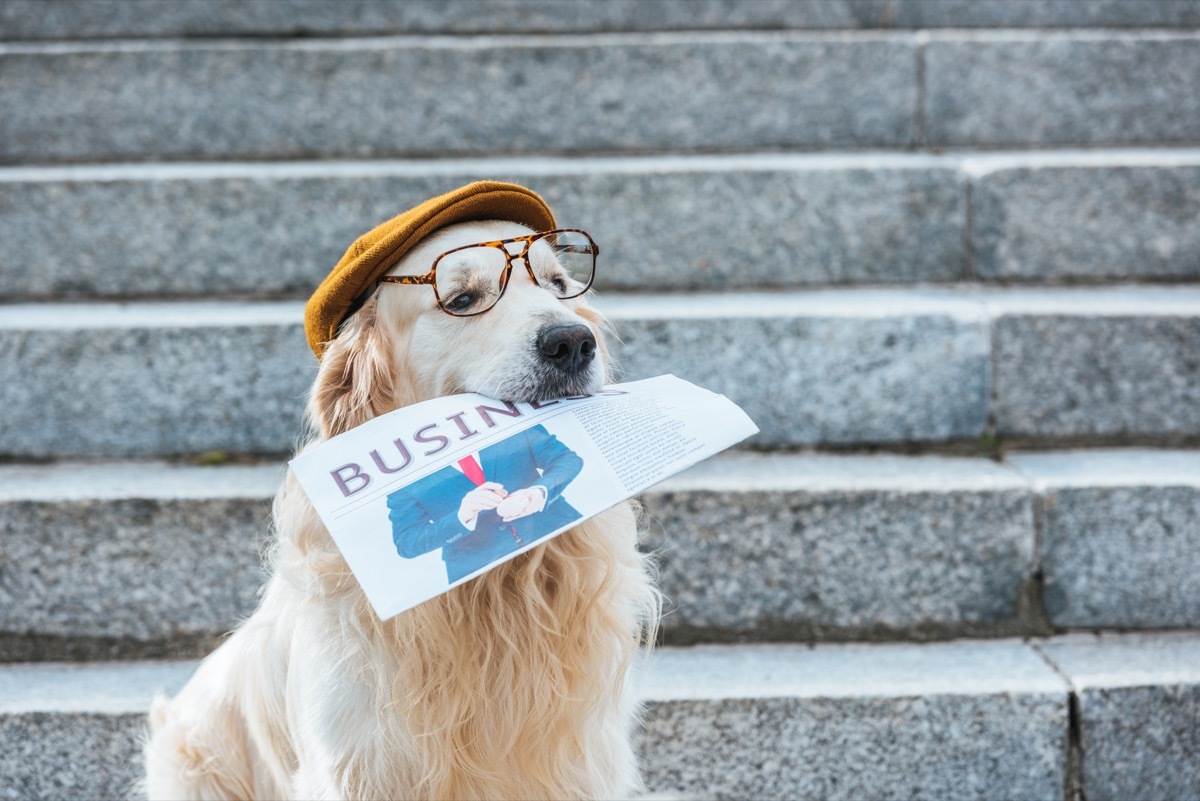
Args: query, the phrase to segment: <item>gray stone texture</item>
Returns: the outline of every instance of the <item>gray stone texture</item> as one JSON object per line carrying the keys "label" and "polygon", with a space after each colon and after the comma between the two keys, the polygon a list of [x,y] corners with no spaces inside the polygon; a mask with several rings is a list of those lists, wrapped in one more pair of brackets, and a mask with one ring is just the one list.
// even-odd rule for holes
{"label": "gray stone texture", "polygon": [[[1035,297],[1023,309],[1021,293],[1009,295],[993,320],[995,383],[993,414],[999,435],[1017,438],[1102,439],[1132,441],[1169,440],[1200,435],[1200,296],[1192,289],[1113,288],[1068,296],[1064,291],[1043,290],[1046,307],[1039,309]],[[1111,302],[1111,308],[1089,308],[1089,303],[1103,304]],[[1055,297],[1064,301],[1061,307],[1054,306]]]}
{"label": "gray stone texture", "polygon": [[1083,783],[1088,801],[1171,801],[1194,798],[1200,793],[1200,705],[1200,680],[1186,684],[1087,690],[1080,693],[1081,714],[1083,719]]}
{"label": "gray stone texture", "polygon": [[1023,454],[1010,457],[1010,462],[1033,480],[1039,495],[1040,513],[1039,564],[1045,580],[1044,603],[1052,624],[1068,628],[1146,628],[1195,627],[1200,624],[1200,456],[1194,453],[1115,450],[1061,454]]}
{"label": "gray stone texture", "polygon": [[590,32],[767,28],[851,28],[886,26],[894,14],[889,0],[731,0],[608,0],[584,4],[573,0],[406,0],[399,2],[360,0],[141,0],[134,4],[113,0],[7,0],[0,8],[0,34],[7,38],[79,38],[139,36],[217,36],[264,35],[287,36],[393,34],[586,33]]}
{"label": "gray stone texture", "polygon": [[1200,790],[1200,643],[1193,635],[1148,634],[1099,637],[1073,635],[1039,646],[1071,682],[1078,700],[1081,732],[1082,789],[1088,801],[1167,801],[1196,798]]}
{"label": "gray stone texture", "polygon": [[[137,465],[77,466],[73,469],[31,466],[0,467],[0,481],[10,485],[0,504],[0,631],[13,643],[41,640],[94,640],[155,647],[178,652],[177,642],[205,641],[230,630],[256,607],[256,592],[262,581],[259,552],[269,529],[270,496],[281,472],[278,467],[187,468],[163,464]],[[68,497],[74,492],[94,490],[100,470],[134,477],[126,492],[103,497]],[[212,497],[190,497],[160,492],[160,487],[177,482],[182,474],[197,488],[221,490]],[[33,497],[12,487],[36,483],[65,497]],[[21,653],[4,654],[0,646],[0,656],[23,658]]]}
{"label": "gray stone texture", "polygon": [[694,150],[843,146],[904,146],[912,142],[917,93],[915,40],[904,35],[861,33],[821,36],[787,33],[631,35],[595,38],[444,39],[428,38],[210,42],[182,41],[10,45],[0,48],[0,74],[10,112],[0,117],[0,162],[228,158],[380,157],[488,153],[574,153],[603,151]]}
{"label": "gray stone texture", "polygon": [[145,714],[51,713],[30,712],[21,714],[0,714],[0,741],[5,745],[0,751],[0,797],[8,801],[78,801],[82,799],[113,800],[129,798],[142,774],[139,736],[144,726]]}
{"label": "gray stone texture", "polygon": [[1200,2],[1194,0],[1007,0],[892,0],[888,8],[896,28],[1083,28],[1090,27],[1113,28],[1194,27],[1200,24]]}
{"label": "gray stone texture", "polygon": [[1084,166],[1015,168],[989,172],[971,181],[972,243],[977,275],[984,280],[1044,281],[1103,281],[1115,279],[1200,280],[1200,226],[1200,165],[1192,163],[1155,166]]}
{"label": "gray stone texture", "polygon": [[[666,652],[654,684],[673,679],[670,687],[651,686],[641,749],[650,788],[715,799],[995,798],[999,787],[1012,799],[1061,799],[1066,773],[1067,719],[1066,687],[1031,651],[1018,644],[1000,642],[921,646],[825,646],[810,650],[794,646],[744,646],[723,652],[712,647]],[[703,667],[691,675],[684,669]]]}
{"label": "gray stone texture", "polygon": [[[1061,798],[1066,766],[1067,694],[1065,684],[1030,648],[1014,641],[916,646],[770,646],[660,650],[634,683],[648,706],[644,731],[638,737],[650,789],[712,798],[993,798],[997,786],[1023,799]],[[0,729],[7,743],[21,743],[0,756],[0,797],[115,797],[139,774],[134,741],[154,691],[174,692],[194,667],[193,663],[131,663],[118,665],[0,667]]]}
{"label": "gray stone texture", "polygon": [[431,196],[483,177],[513,181],[532,187],[548,200],[563,225],[587,228],[603,248],[597,279],[598,289],[721,289],[760,286],[951,281],[964,278],[965,191],[954,166],[921,159],[830,160],[820,157],[597,159],[582,162],[486,161],[475,167],[395,164],[117,168],[17,170],[18,178],[0,182],[0,237],[7,245],[0,257],[0,295],[13,298],[254,295],[307,297],[358,234]]}
{"label": "gray stone texture", "polygon": [[[624,380],[671,372],[733,398],[763,429],[752,443],[760,446],[937,442],[975,439],[983,433],[990,407],[998,434],[1011,440],[1161,442],[1190,439],[1200,433],[1200,295],[1189,287],[1121,287],[1113,288],[1014,290],[855,289],[783,293],[605,295],[599,303],[621,334],[613,349]],[[302,336],[298,302],[0,306],[0,401],[11,424],[0,441],[0,453],[13,457],[153,455],[218,450],[275,454],[290,452],[301,432],[300,412],[316,366]]]}
{"label": "gray stone texture", "polygon": [[114,0],[8,0],[0,6],[0,36],[7,38],[43,38],[153,36],[320,35],[410,33],[508,33],[760,28],[983,27],[1184,27],[1200,25],[1200,5],[1194,0],[1089,0],[1080,3],[1061,0],[767,0],[613,0],[585,4],[574,0],[406,0],[400,3],[371,0],[140,0],[136,4]]}
{"label": "gray stone texture", "polygon": [[1033,573],[1033,496],[1018,475],[987,460],[897,457],[769,457],[745,454],[707,462],[644,495],[648,548],[658,554],[659,584],[671,607],[663,622],[668,636],[702,638],[849,639],[866,634],[910,638],[950,633],[1028,631],[1020,617],[1021,590]]}
{"label": "gray stone texture", "polygon": [[740,288],[959,281],[965,278],[966,184],[970,182],[974,275],[988,282],[1103,282],[1115,279],[1188,280],[1200,277],[1200,237],[1191,223],[1200,213],[1200,153],[1116,151],[1101,157],[1077,153],[956,157],[913,155],[832,155],[483,160],[476,162],[377,162],[29,168],[0,169],[0,236],[8,246],[0,258],[0,296],[16,299],[194,296],[306,297],[359,233],[433,195],[482,177],[514,181],[534,188],[550,202],[563,224],[588,228],[602,245],[599,290],[723,290]]}
{"label": "gray stone texture", "polygon": [[76,801],[80,799],[125,799],[137,796],[130,794],[142,773],[139,739],[145,729],[146,714],[154,692],[174,693],[194,670],[194,663],[143,663],[72,665],[53,664],[0,666],[0,756],[0,800]]}
{"label": "gray stone texture", "polygon": [[1200,140],[1200,93],[1195,92],[1195,76],[1200,73],[1200,35],[1192,34],[996,34],[935,36],[924,49],[925,103],[924,143],[931,146],[1027,146],[1185,143]]}
{"label": "gray stone texture", "polygon": [[[762,444],[933,441],[977,437],[983,430],[989,389],[987,328],[979,305],[946,293],[823,293],[809,295],[609,296],[601,306],[617,321],[622,340],[614,350],[629,379],[671,372],[729,396],[744,406],[763,431],[755,440]],[[316,365],[300,331],[301,308],[296,303],[218,304],[181,303],[123,307],[83,306],[11,306],[0,310],[0,403],[12,424],[0,442],[0,453],[20,457],[178,454],[216,449],[244,452],[281,453],[290,451],[301,433],[300,414]],[[747,347],[757,347],[761,355],[747,359]]]}
{"label": "gray stone texture", "polygon": [[[643,495],[645,544],[659,556],[661,587],[671,605],[663,626],[668,642],[750,639],[846,640],[856,638],[916,639],[1044,632],[1038,608],[1020,593],[1034,571],[1033,497],[1042,497],[1040,563],[1051,622],[1059,627],[1193,628],[1199,619],[1195,548],[1200,525],[1200,458],[1194,452],[1118,451],[1015,454],[1007,467],[979,458],[725,454],[669,480]],[[258,549],[268,529],[268,506],[282,470],[279,460],[258,466],[193,467],[154,462],[119,462],[0,466],[0,660],[198,654],[254,608],[260,583]]]}
{"label": "gray stone texture", "polygon": [[1057,760],[1065,751],[1064,700],[1046,696],[973,698],[936,696],[914,698],[833,700],[772,699],[658,702],[648,705],[643,759],[649,787],[716,799],[856,799],[884,797],[915,799],[993,799],[998,787],[1020,799],[1061,799],[1065,769]]}
{"label": "gray stone texture", "polygon": [[629,380],[667,371],[731,398],[746,410],[763,432],[749,442],[765,445],[848,443],[932,442],[977,437],[983,433],[990,379],[987,326],[976,305],[948,293],[817,292],[802,296],[759,295],[686,297],[648,296],[608,300],[604,307],[616,319],[621,338],[616,355]]}
{"label": "gray stone texture", "polygon": [[299,324],[302,309],[290,303],[283,306],[286,323],[271,306],[266,317],[232,321],[221,309],[206,325],[197,319],[214,312],[196,303],[161,307],[152,323],[139,315],[144,309],[48,306],[31,310],[43,321],[10,320],[22,310],[0,310],[0,408],[4,409],[6,426],[0,441],[0,453],[30,457],[157,455],[215,450],[278,453],[291,451],[302,432],[300,412],[317,366]]}
{"label": "gray stone texture", "polygon": [[[1032,493],[1016,473],[984,459],[813,456],[805,457],[727,454],[708,461],[645,494],[645,546],[659,553],[662,589],[673,605],[664,625],[668,640],[796,638],[843,640],[862,635],[919,638],[972,634],[1034,633],[1028,620],[1018,618],[1021,587],[1033,571]],[[67,463],[0,467],[0,659],[197,654],[253,610],[261,582],[258,554],[269,528],[269,504],[281,474],[281,461],[257,466],[194,467],[157,462]]]}
{"label": "gray stone texture", "polygon": [[[772,148],[1183,144],[1200,137],[1200,98],[1190,89],[1200,66],[1200,35],[1180,32],[935,33],[927,44],[913,34],[877,32],[802,33],[777,31],[608,35],[602,38],[528,37],[519,39],[377,38],[278,41],[186,40],[9,44],[0,49],[0,71],[13,112],[0,119],[0,162],[40,161],[416,156],[482,153],[558,153],[737,150]],[[918,78],[918,49],[925,67]]]}

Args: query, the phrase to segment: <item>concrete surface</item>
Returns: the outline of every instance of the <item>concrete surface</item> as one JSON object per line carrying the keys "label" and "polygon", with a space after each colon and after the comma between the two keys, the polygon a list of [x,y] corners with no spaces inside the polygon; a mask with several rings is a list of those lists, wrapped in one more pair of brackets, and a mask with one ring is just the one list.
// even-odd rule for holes
{"label": "concrete surface", "polygon": [[926,105],[925,143],[932,146],[1002,147],[1011,145],[1052,146],[1115,144],[1185,144],[1200,139],[1200,97],[1192,89],[1194,77],[1200,69],[1200,35],[1193,33],[1137,32],[1122,34],[1103,32],[933,34],[924,52]]}
{"label": "concrete surface", "polygon": [[649,548],[659,553],[660,587],[671,603],[663,628],[672,637],[850,638],[864,633],[905,637],[947,632],[1026,630],[1032,621],[1021,619],[1023,593],[1033,571],[1033,507],[1028,485],[1014,471],[985,459],[878,456],[774,456],[735,454],[706,462],[644,494]]}
{"label": "concrete surface", "polygon": [[1088,800],[1113,801],[1166,801],[1195,797],[1200,784],[1200,641],[1194,633],[1090,636],[1076,635],[1051,640],[1038,647],[1070,681],[1078,700],[1082,786]]}
{"label": "concrete surface", "polygon": [[368,0],[292,0],[284,5],[277,0],[140,0],[135,6],[115,0],[8,0],[0,9],[0,32],[11,38],[274,35],[279,36],[380,33],[500,33],[762,28],[1083,27],[1193,27],[1200,24],[1200,6],[1193,0],[1089,0],[1085,3],[1056,0],[880,0],[746,0],[608,0],[583,6],[575,0],[408,0],[402,3],[381,3]]}
{"label": "concrete surface", "polygon": [[918,92],[915,40],[907,35],[872,33],[719,33],[608,34],[596,37],[425,37],[283,40],[168,40],[0,45],[0,61],[10,113],[0,118],[0,162],[412,156],[484,153],[582,153],[604,151],[682,151],[832,146],[904,146],[912,141]]}
{"label": "concrete surface", "polygon": [[[899,786],[909,798],[984,798],[995,785],[1013,788],[1024,798],[1058,798],[1064,781],[1067,726],[1066,685],[1031,649],[1015,641],[920,646],[776,646],[663,649],[638,676],[639,693],[647,705],[646,726],[639,738],[649,788],[717,798],[754,797],[791,798],[825,793],[837,798],[878,796]],[[157,689],[174,690],[193,669],[192,663],[128,663],[81,666],[40,665],[0,667],[0,725],[8,740],[28,744],[0,756],[0,797],[73,798],[82,790],[93,796],[116,796],[139,776],[134,741],[143,723],[139,715]]]}
{"label": "concrete surface", "polygon": [[9,245],[0,256],[0,295],[16,299],[249,295],[307,297],[360,233],[426,199],[483,177],[526,184],[547,199],[562,226],[587,228],[601,246],[596,283],[597,289],[682,290],[862,283],[908,283],[961,280],[964,276],[965,183],[951,160],[908,155],[876,154],[870,156],[772,155],[670,158],[502,159],[408,162],[333,162],[0,168],[0,236]]}
{"label": "concrete surface", "polygon": [[1040,529],[1038,562],[1045,580],[1044,597],[1049,618],[1057,627],[1144,628],[1194,627],[1200,620],[1200,456],[1194,452],[1125,449],[1043,454],[1012,454],[1007,461],[1031,479],[1038,494]]}

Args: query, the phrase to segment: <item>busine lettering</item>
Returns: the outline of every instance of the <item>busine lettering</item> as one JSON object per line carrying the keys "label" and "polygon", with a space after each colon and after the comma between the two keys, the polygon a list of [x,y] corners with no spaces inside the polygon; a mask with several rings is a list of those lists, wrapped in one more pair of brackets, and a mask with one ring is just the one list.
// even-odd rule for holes
{"label": "busine lettering", "polygon": [[412,461],[412,457],[407,447],[402,440],[398,438],[394,440],[394,444],[403,458],[403,462],[397,467],[391,467],[387,466],[377,450],[370,451],[370,455],[376,465],[383,473],[388,474],[399,472],[409,465]]}
{"label": "busine lettering", "polygon": [[[480,434],[479,426],[489,429],[499,426],[495,416],[518,418],[524,416],[524,411],[513,401],[500,401],[500,405],[482,404],[446,417],[444,422],[433,422],[416,429],[409,438],[414,444],[432,446],[427,450],[410,449],[403,437],[393,439],[391,447],[381,447],[368,451],[362,462],[350,462],[329,472],[344,498],[361,492],[371,485],[374,477],[399,473],[414,466],[419,457],[433,456],[451,447],[453,441],[463,441]],[[554,400],[530,405],[536,410],[560,402]],[[473,416],[478,417],[478,423],[468,420]],[[369,469],[378,471],[373,477]],[[454,423],[451,429],[445,423]]]}
{"label": "busine lettering", "polygon": [[440,441],[440,445],[429,451],[425,451],[423,455],[430,456],[441,451],[450,446],[450,439],[440,434],[434,434],[427,438],[424,433],[438,428],[439,423],[432,423],[421,428],[416,431],[413,436],[414,441],[420,443],[429,444]]}
{"label": "busine lettering", "polygon": [[[344,496],[348,497],[366,488],[371,482],[371,476],[364,472],[358,463],[349,463],[329,472],[341,490]],[[349,481],[361,481],[359,485],[353,488],[349,487]],[[345,475],[346,471],[350,471],[348,475]]]}
{"label": "busine lettering", "polygon": [[479,433],[480,432],[472,430],[463,422],[462,418],[465,412],[460,412],[445,418],[449,421],[454,421],[463,435],[460,440],[464,440]]}
{"label": "busine lettering", "polygon": [[504,408],[498,408],[485,405],[480,405],[475,407],[476,412],[487,427],[491,428],[495,426],[495,422],[489,413],[494,413],[514,417],[521,417],[522,413],[515,404],[509,401],[504,401]]}

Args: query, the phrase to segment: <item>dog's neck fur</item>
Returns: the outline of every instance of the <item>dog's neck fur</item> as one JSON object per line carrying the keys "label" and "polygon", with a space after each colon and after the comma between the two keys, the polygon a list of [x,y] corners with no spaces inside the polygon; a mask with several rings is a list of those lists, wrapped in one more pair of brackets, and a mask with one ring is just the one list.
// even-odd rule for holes
{"label": "dog's neck fur", "polygon": [[[339,768],[352,784],[386,777],[421,798],[586,798],[607,786],[612,794],[637,788],[636,762],[624,730],[632,719],[626,673],[641,643],[651,642],[660,600],[648,576],[648,563],[637,553],[634,509],[625,503],[456,588],[384,623],[377,618],[332,540],[301,491],[276,503],[277,543],[273,566],[285,581],[342,609],[341,631],[390,673],[371,676],[380,700],[380,736],[400,739],[356,758],[377,759],[380,754],[403,754],[411,760],[385,771],[350,760]],[[381,338],[370,302],[348,323],[325,354],[308,408],[319,442],[417,399],[410,388],[396,386],[393,347]],[[361,797],[387,797],[397,791],[396,785],[360,787]],[[627,743],[614,754],[613,735]],[[604,738],[606,747],[593,747],[597,738]]]}

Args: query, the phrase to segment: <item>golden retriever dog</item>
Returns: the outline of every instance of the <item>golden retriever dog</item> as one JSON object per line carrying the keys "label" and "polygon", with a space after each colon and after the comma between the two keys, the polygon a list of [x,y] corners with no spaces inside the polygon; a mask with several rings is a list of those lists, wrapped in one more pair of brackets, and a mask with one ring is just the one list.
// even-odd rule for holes
{"label": "golden retriever dog", "polygon": [[[637,551],[635,509],[624,503],[430,601],[387,621],[379,620],[297,481],[289,474],[274,503],[274,537],[260,606],[199,668],[175,698],[156,698],[150,714],[144,791],[151,799],[614,799],[638,793],[641,786],[631,739],[637,711],[627,675],[640,646],[652,642],[660,606],[647,559]],[[593,393],[608,380],[611,367],[603,339],[604,321],[582,297],[564,301],[532,280],[531,269],[552,268],[553,251],[529,254],[530,267],[517,260],[504,295],[492,310],[475,317],[455,317],[440,310],[430,287],[383,284],[346,320],[324,354],[306,409],[316,441],[327,439],[391,410],[430,398],[468,391],[517,402]],[[388,274],[424,275],[438,255],[456,247],[533,233],[518,223],[486,221],[455,224],[425,237]],[[543,334],[553,328],[578,333],[582,357],[562,360],[544,346]]]}

